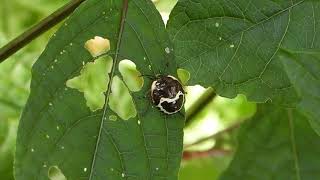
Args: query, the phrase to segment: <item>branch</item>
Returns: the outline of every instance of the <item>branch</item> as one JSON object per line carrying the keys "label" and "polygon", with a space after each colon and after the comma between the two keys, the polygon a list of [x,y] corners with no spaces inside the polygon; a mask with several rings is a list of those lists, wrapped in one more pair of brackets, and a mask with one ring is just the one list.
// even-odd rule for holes
{"label": "branch", "polygon": [[211,136],[203,138],[193,143],[185,145],[184,148],[185,149],[189,148],[190,147],[204,142],[208,140],[213,139],[220,136],[221,135],[227,132],[233,131],[233,130],[238,128],[243,122],[243,120],[242,120],[240,121],[239,121],[236,123],[228,127],[227,128],[216,133]]}
{"label": "branch", "polygon": [[29,29],[0,49],[0,63],[4,62],[6,59],[15,53],[36,38],[63,20],[71,14],[81,3],[85,1],[86,0],[70,0],[72,1],[60,8],[56,11],[44,19],[34,26]]}
{"label": "branch", "polygon": [[230,155],[234,152],[232,150],[220,149],[209,149],[211,150],[203,151],[187,151],[183,152],[183,160],[189,160],[197,158],[201,158],[217,156],[223,156]]}
{"label": "branch", "polygon": [[208,104],[212,101],[212,99],[216,97],[216,94],[213,89],[209,87],[197,100],[197,101],[190,106],[186,112],[186,127],[189,124],[192,119],[196,115]]}

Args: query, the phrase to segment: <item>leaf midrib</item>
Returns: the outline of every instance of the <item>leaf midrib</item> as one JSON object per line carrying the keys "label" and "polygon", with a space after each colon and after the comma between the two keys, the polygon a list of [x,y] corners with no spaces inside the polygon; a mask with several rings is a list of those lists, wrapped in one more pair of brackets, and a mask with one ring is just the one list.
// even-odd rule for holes
{"label": "leaf midrib", "polygon": [[290,137],[291,146],[294,160],[295,172],[296,178],[297,180],[301,180],[300,170],[298,154],[297,155],[297,150],[295,138],[294,125],[293,118],[292,109],[288,109],[287,112],[288,117],[289,121]]}
{"label": "leaf midrib", "polygon": [[99,132],[98,135],[96,143],[95,149],[92,160],[91,165],[89,179],[90,180],[93,178],[93,175],[96,159],[100,143],[100,140],[102,132],[104,125],[104,120],[106,116],[107,109],[107,105],[109,100],[109,96],[111,92],[112,82],[112,78],[115,72],[115,68],[117,63],[120,49],[122,37],[123,32],[125,23],[125,19],[127,15],[128,7],[128,0],[123,0],[122,11],[120,25],[118,34],[117,45],[116,47],[114,59],[111,71],[111,73],[109,73],[109,76],[110,82],[109,82],[107,91],[105,94],[106,97],[105,100],[104,108],[102,118],[100,124]]}

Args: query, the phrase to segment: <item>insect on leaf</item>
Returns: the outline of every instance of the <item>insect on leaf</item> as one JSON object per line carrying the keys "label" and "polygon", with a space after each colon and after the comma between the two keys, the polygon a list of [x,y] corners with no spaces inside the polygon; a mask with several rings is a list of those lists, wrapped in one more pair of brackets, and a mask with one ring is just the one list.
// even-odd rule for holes
{"label": "insect on leaf", "polygon": [[[181,157],[184,120],[183,115],[177,114],[168,116],[160,112],[152,106],[148,96],[151,84],[151,79],[143,78],[143,87],[135,85],[132,92],[126,85],[118,66],[120,61],[126,59],[133,62],[137,71],[144,75],[170,74],[176,76],[176,67],[173,57],[173,48],[161,18],[151,1],[147,0],[87,0],[72,15],[53,36],[46,48],[33,67],[32,72],[31,93],[20,121],[16,146],[15,179],[50,179],[58,177],[69,179],[177,179]],[[105,89],[104,108],[99,106],[92,110],[88,107],[85,96],[86,87],[78,86],[68,87],[66,82],[81,76],[81,72],[87,64],[98,62],[104,66],[107,63],[102,63],[96,60],[106,56],[111,56],[113,64],[110,72],[106,66],[106,70],[93,76],[88,72],[82,80],[88,79],[94,83],[99,79],[106,83],[99,87],[100,91]],[[120,116],[110,108],[108,103],[112,95],[119,95],[124,88],[127,95],[119,96],[119,104],[123,100],[129,100],[134,110],[131,114]],[[113,88],[113,80],[116,76],[117,85],[121,85],[121,89]],[[110,81],[106,82],[104,78],[93,78],[96,76],[108,76]],[[97,40],[99,45],[96,46],[94,41],[87,42],[92,39]],[[118,107],[116,103],[112,106],[124,109],[128,107]]]}

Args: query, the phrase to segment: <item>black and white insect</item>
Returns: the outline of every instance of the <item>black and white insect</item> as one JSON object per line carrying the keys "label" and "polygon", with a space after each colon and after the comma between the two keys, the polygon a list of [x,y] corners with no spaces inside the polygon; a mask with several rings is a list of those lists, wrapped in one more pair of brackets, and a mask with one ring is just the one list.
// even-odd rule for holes
{"label": "black and white insect", "polygon": [[173,114],[179,112],[182,108],[184,104],[185,100],[185,92],[182,85],[181,84],[175,77],[168,75],[169,76],[160,75],[152,82],[151,89],[151,95],[152,103],[161,111],[165,113],[166,114]]}

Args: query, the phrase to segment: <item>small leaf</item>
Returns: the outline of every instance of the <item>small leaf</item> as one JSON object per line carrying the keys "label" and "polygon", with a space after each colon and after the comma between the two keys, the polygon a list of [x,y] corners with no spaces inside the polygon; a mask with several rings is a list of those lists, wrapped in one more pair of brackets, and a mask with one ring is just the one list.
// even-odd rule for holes
{"label": "small leaf", "polygon": [[243,94],[247,96],[249,100],[259,102],[272,101],[272,103],[290,107],[294,106],[298,103],[299,99],[296,92],[283,68],[279,58],[279,53],[281,49],[286,49],[298,51],[316,49],[320,49],[320,41],[319,37],[320,24],[318,23],[320,16],[320,1],[310,1],[306,0],[292,1],[288,0],[278,1],[260,1],[234,0],[230,1],[220,0],[211,1],[205,0],[180,0],[171,13],[167,28],[175,45],[175,53],[177,62],[180,67],[189,71],[191,75],[190,85],[199,84],[205,86],[211,86],[216,90],[218,94],[227,97],[234,97],[238,94]]}
{"label": "small leaf", "polygon": [[320,152],[320,142],[319,137],[311,128],[305,116],[300,113],[296,110],[280,108],[269,104],[266,105],[260,105],[258,108],[258,112],[253,119],[248,121],[242,126],[238,136],[239,146],[231,164],[222,177],[221,180],[225,180],[244,179],[248,180],[287,179],[289,180],[294,179],[304,180],[309,179],[320,179],[320,159],[316,158]]}

